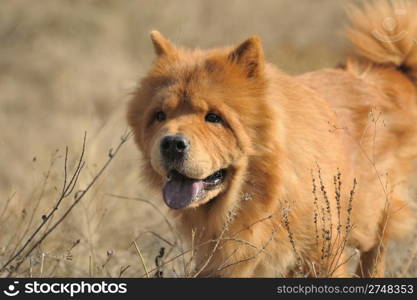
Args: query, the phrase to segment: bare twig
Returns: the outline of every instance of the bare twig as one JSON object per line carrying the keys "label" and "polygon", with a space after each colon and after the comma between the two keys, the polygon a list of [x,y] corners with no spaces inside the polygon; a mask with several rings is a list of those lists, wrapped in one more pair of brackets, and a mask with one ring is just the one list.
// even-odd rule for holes
{"label": "bare twig", "polygon": [[135,247],[141,262],[146,274],[146,277],[149,278],[149,273],[146,266],[143,255],[142,254],[139,247],[136,242],[137,241],[133,241]]}
{"label": "bare twig", "polygon": [[233,266],[255,259],[258,255],[265,251],[266,247],[271,243],[275,236],[278,230],[281,226],[278,226],[272,231],[270,237],[261,248],[257,248],[259,249],[252,255],[226,265],[223,265],[218,268],[212,272],[209,276],[213,276],[215,274]]}
{"label": "bare twig", "polygon": [[68,148],[66,148],[66,151],[64,163],[64,169],[65,175],[63,188],[61,193],[55,205],[50,212],[42,217],[42,221],[41,223],[30,236],[22,247],[1,267],[0,271],[4,271],[15,259],[19,257],[40,231],[57,210],[64,199],[69,196],[68,192],[73,189],[72,184],[76,182],[81,171],[84,166],[84,159],[83,161],[85,151],[86,133],[84,135],[83,145],[78,164],[70,181],[69,185],[66,185],[67,169]]}
{"label": "bare twig", "polygon": [[132,200],[136,201],[143,202],[149,205],[159,213],[165,222],[168,226],[173,235],[176,240],[180,240],[180,238],[177,233],[173,226],[167,217],[161,210],[159,207],[152,202],[148,200],[137,197],[130,197],[121,195],[109,194],[105,194],[108,196],[120,199]]}
{"label": "bare twig", "polygon": [[128,269],[130,268],[130,265],[126,265],[128,266],[120,267],[119,276],[117,277],[121,278],[122,276],[127,270]]}
{"label": "bare twig", "polygon": [[20,238],[16,243],[15,248],[11,251],[11,255],[13,255],[20,245],[22,241],[25,237],[29,231],[32,225],[34,218],[39,207],[42,199],[43,199],[47,184],[51,174],[51,170],[55,163],[57,158],[57,154],[58,150],[56,150],[52,155],[50,163],[47,171],[44,177],[40,194],[35,203],[35,205],[32,211],[30,219],[26,226],[26,228]]}
{"label": "bare twig", "polygon": [[[218,238],[208,258],[207,259],[200,268],[193,276],[194,277],[198,277],[203,270],[207,267],[213,257],[215,252],[216,252],[219,245],[224,234],[228,229],[228,227],[229,226],[225,225]],[[193,246],[192,251],[194,251],[194,247]]]}
{"label": "bare twig", "polygon": [[0,215],[0,223],[3,222],[3,217],[8,208],[10,203],[16,194],[16,192],[13,192],[7,199],[1,214]]}
{"label": "bare twig", "polygon": [[[128,133],[121,137],[121,141],[111,155],[96,174],[84,190],[78,191],[74,196],[74,201],[58,220],[26,251],[13,269],[9,271],[9,277],[18,270],[20,266],[33,251],[37,247],[57,228],[70,213],[73,209],[81,200],[101,176],[122,146],[129,138],[130,134]],[[59,207],[63,200],[72,194],[81,171],[85,164],[84,158],[86,138],[86,134],[85,132],[83,143],[82,151],[73,175],[67,185],[67,180],[64,178],[64,185],[60,196],[56,204],[47,216],[46,214],[42,219],[42,222],[36,229],[26,242],[13,257],[8,260],[1,268],[0,271],[4,271],[11,263],[21,256],[21,255],[48,221],[54,214]],[[65,174],[67,174],[67,166],[68,150],[66,150],[64,169]]]}
{"label": "bare twig", "polygon": [[[220,243],[221,241],[225,241],[229,240],[230,242],[230,238],[215,238],[217,239],[213,239],[207,240],[196,245],[191,249],[191,248],[183,251],[175,256],[167,260],[158,267],[163,267],[171,263],[179,258],[183,257],[187,254],[193,251],[197,252],[200,248],[206,245],[214,243]],[[271,216],[266,217],[258,220],[238,232],[245,230],[247,230],[260,222],[263,222],[272,218],[272,214]],[[232,240],[235,241],[239,243],[243,243],[244,245],[248,245],[247,242],[236,239]],[[154,268],[150,270],[149,269],[149,273],[154,273],[157,269],[158,268]],[[267,246],[260,248],[263,249],[259,252],[265,251],[263,250]],[[236,231],[232,236],[232,237],[236,235],[237,233]],[[140,276],[142,277],[146,275],[146,273],[145,273]],[[228,266],[224,267],[227,268]]]}

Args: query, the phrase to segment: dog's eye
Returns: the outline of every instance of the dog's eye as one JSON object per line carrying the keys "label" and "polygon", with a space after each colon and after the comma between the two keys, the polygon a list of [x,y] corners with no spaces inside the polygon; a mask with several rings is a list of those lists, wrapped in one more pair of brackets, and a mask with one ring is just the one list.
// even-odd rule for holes
{"label": "dog's eye", "polygon": [[214,113],[208,113],[205,118],[205,119],[207,122],[216,123],[220,123],[222,122],[222,118],[218,115]]}
{"label": "dog's eye", "polygon": [[155,114],[155,119],[160,122],[164,121],[166,118],[166,114],[164,112],[160,111]]}

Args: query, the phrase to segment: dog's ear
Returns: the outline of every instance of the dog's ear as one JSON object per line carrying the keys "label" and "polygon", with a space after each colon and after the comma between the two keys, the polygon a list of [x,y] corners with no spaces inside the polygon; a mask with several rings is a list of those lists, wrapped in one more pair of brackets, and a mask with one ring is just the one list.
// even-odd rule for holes
{"label": "dog's ear", "polygon": [[174,53],[175,49],[174,45],[160,33],[159,32],[154,30],[155,31],[151,31],[150,36],[151,39],[154,47],[155,52],[158,57],[161,56],[168,56]]}
{"label": "dog's ear", "polygon": [[264,69],[264,57],[261,40],[258,36],[252,36],[246,40],[233,50],[228,56],[228,58],[230,61],[239,65],[244,69],[246,73],[248,78],[252,78],[257,77],[263,73]]}

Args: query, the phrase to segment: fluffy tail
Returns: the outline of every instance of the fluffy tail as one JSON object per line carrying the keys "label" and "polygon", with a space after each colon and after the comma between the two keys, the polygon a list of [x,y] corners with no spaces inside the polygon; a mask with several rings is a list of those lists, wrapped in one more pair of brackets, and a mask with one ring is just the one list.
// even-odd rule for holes
{"label": "fluffy tail", "polygon": [[353,44],[358,55],[374,63],[386,65],[392,65],[405,72],[417,82],[417,1],[413,0],[405,1],[392,1],[380,0],[378,1],[368,2],[361,7],[353,6],[347,9],[351,24],[347,31],[347,36]]}

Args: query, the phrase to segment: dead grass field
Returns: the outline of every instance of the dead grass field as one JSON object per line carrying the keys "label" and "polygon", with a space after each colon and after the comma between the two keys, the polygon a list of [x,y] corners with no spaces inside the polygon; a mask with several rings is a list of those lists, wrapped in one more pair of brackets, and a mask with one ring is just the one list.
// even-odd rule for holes
{"label": "dead grass field", "polygon": [[[154,56],[148,34],[151,29],[157,29],[179,44],[195,47],[211,47],[236,43],[253,34],[259,34],[263,40],[267,59],[293,74],[318,68],[331,67],[341,61],[348,50],[348,46],[341,34],[344,24],[343,1],[325,0],[287,0],[199,1],[183,0],[171,1],[49,0],[37,1],[7,0],[0,2],[0,265],[4,264],[26,241],[57,201],[64,182],[65,147],[69,146],[68,172],[72,174],[82,148],[84,132],[88,132],[84,159],[86,163],[74,188],[74,193],[85,188],[108,158],[109,150],[116,147],[128,128],[125,119],[125,104],[137,81],[146,71]],[[128,140],[114,158],[109,167],[64,221],[28,256],[13,276],[56,277],[144,276],[144,264],[148,271],[155,268],[155,259],[162,246],[166,248],[165,261],[177,254],[178,248],[169,252],[175,237],[163,216],[150,204],[133,198],[140,198],[156,204],[164,215],[168,214],[165,206],[144,194],[138,174],[139,157],[132,140]],[[416,237],[410,237],[409,241],[393,245],[388,264],[388,276],[417,276]],[[39,237],[60,217],[74,200],[73,194],[64,200],[54,215],[40,232]],[[164,276],[181,276],[185,275],[183,263],[180,259],[164,267]],[[141,260],[133,240],[143,256]],[[0,275],[7,276],[9,269]]]}

